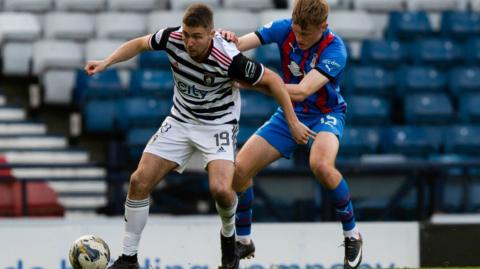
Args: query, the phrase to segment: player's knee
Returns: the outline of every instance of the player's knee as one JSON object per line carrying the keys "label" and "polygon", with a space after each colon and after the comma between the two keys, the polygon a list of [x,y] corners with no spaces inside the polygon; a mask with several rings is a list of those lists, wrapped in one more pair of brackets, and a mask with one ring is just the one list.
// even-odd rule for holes
{"label": "player's knee", "polygon": [[141,171],[137,170],[131,175],[130,180],[130,187],[129,192],[135,196],[142,196],[149,195],[150,189],[149,190],[150,186],[148,179],[147,179],[145,174]]}
{"label": "player's knee", "polygon": [[318,159],[316,160],[311,160],[310,163],[310,167],[315,176],[322,181],[327,180],[332,172],[332,170],[336,170],[333,164],[324,160]]}
{"label": "player's knee", "polygon": [[232,194],[233,196],[233,192],[231,188],[231,187],[226,184],[217,184],[213,185],[213,183],[210,187],[210,191],[212,196],[215,200],[218,203],[222,206],[229,206],[231,203],[233,199]]}

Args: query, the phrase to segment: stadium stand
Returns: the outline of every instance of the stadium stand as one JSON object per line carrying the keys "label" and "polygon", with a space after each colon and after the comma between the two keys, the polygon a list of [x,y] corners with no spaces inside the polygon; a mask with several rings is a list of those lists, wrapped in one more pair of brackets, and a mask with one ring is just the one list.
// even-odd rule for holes
{"label": "stadium stand", "polygon": [[55,6],[57,10],[67,11],[86,12],[97,12],[105,9],[106,7],[106,0],[55,0]]}

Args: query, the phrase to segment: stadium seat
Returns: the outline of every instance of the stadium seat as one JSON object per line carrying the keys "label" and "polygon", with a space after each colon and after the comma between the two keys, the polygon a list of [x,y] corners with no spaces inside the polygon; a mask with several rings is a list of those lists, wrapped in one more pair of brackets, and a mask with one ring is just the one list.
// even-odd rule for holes
{"label": "stadium seat", "polygon": [[365,154],[373,154],[378,153],[381,134],[381,130],[378,128],[366,127],[348,126],[345,130],[341,141],[340,152],[341,156],[359,156]]}
{"label": "stadium seat", "polygon": [[470,0],[471,7],[472,11],[477,12],[479,12],[480,10],[480,0]]}
{"label": "stadium seat", "polygon": [[[187,8],[190,4],[196,3],[199,1],[193,0],[177,0],[173,1],[170,1],[170,3],[171,9],[176,10],[182,10],[182,11]],[[205,4],[206,4],[212,8],[218,8],[222,5],[221,4],[219,0],[205,0],[201,2]]]}
{"label": "stadium seat", "polygon": [[273,3],[273,1],[269,0],[245,0],[241,1],[231,0],[223,0],[223,7],[227,9],[240,9],[257,10],[259,11],[268,9],[272,9],[274,8]]}
{"label": "stadium seat", "polygon": [[290,18],[291,16],[291,11],[289,10],[273,9],[271,10],[266,10],[259,13],[260,21],[260,22],[259,26],[264,25],[270,22],[277,20]]}
{"label": "stadium seat", "polygon": [[51,10],[53,7],[53,0],[3,0],[4,2],[3,7],[4,5],[4,10],[9,11],[13,11],[34,12],[45,12]]}
{"label": "stadium seat", "polygon": [[406,5],[406,0],[392,0],[388,1],[380,0],[352,0],[354,9],[362,10],[366,10],[372,12],[381,12],[400,11],[404,10]]}
{"label": "stadium seat", "polygon": [[433,67],[425,66],[410,66],[402,69],[398,72],[397,80],[399,84],[398,89],[399,96],[404,96],[411,93],[441,93],[445,91],[447,87],[447,73],[440,71]]}
{"label": "stadium seat", "polygon": [[391,105],[389,100],[380,97],[372,96],[362,96],[354,95],[347,99],[348,106],[347,121],[354,124],[384,124],[390,122],[390,117]]}
{"label": "stadium seat", "polygon": [[126,135],[126,144],[129,156],[129,160],[133,162],[139,160],[142,154],[143,150],[145,146],[149,140],[155,133],[159,127],[150,128],[149,126],[145,128],[134,128],[128,131]]}
{"label": "stadium seat", "polygon": [[44,30],[45,32],[44,37],[51,39],[71,39],[81,41],[83,41],[93,37],[94,35],[94,21],[91,15],[79,13],[55,12],[53,13],[48,13],[45,17]]}
{"label": "stadium seat", "polygon": [[[259,17],[254,13],[248,11],[232,10],[222,10],[215,14],[215,27],[229,30],[235,32],[239,36],[255,31],[259,26]],[[237,23],[241,21],[243,23]]]}
{"label": "stadium seat", "polygon": [[43,150],[64,149],[69,146],[64,136],[47,136],[43,135],[39,136],[33,135],[21,135],[23,136],[5,137],[0,137],[0,147],[1,151],[22,150]]}
{"label": "stadium seat", "polygon": [[23,13],[19,13],[5,12],[0,14],[0,44],[1,44],[7,41],[33,41],[38,38],[41,34],[41,26],[38,19],[33,14]]}
{"label": "stadium seat", "polygon": [[[60,217],[64,215],[64,209],[62,205],[60,205],[57,193],[53,189],[48,186],[48,183],[44,182],[28,182],[26,187],[27,187],[27,199],[28,216],[55,216]],[[12,191],[14,211],[16,216],[22,216],[22,203],[21,182],[15,182],[12,187],[11,191]]]}
{"label": "stadium seat", "polygon": [[451,102],[448,96],[445,94],[437,93],[439,94],[413,94],[405,97],[404,113],[406,122],[410,124],[447,124],[452,122],[455,118],[455,113]]}
{"label": "stadium seat", "polygon": [[272,115],[275,110],[277,106],[273,99],[262,94],[251,90],[241,90],[241,123],[261,124]]}
{"label": "stadium seat", "polygon": [[270,45],[262,46],[256,49],[256,54],[255,58],[261,63],[267,66],[268,67],[272,67],[278,69],[276,70],[281,70],[281,62],[279,49],[277,44],[268,44]]}
{"label": "stadium seat", "polygon": [[24,42],[9,42],[4,44],[2,50],[2,63],[3,69],[2,71],[4,75],[23,76],[27,76],[31,73],[32,69],[33,43]]}
{"label": "stadium seat", "polygon": [[130,89],[133,94],[138,93],[142,94],[142,93],[171,96],[173,91],[174,83],[172,76],[171,71],[163,70],[153,70],[137,69],[132,71],[130,79]]}
{"label": "stadium seat", "polygon": [[458,125],[447,128],[447,132],[445,138],[444,145],[445,143],[445,152],[449,153],[466,154],[476,156],[478,156],[478,152],[480,152],[480,139],[478,139],[480,136],[480,126],[476,125]]}
{"label": "stadium seat", "polygon": [[394,71],[389,70],[374,66],[358,66],[348,70],[350,71],[346,74],[348,77],[346,83],[349,93],[358,94],[376,95],[387,96],[391,96],[395,94],[396,80]]}
{"label": "stadium seat", "polygon": [[0,136],[9,136],[32,135],[46,135],[47,133],[47,129],[46,125],[41,123],[23,122],[19,122],[17,123],[13,122],[11,123],[0,123]]}
{"label": "stadium seat", "polygon": [[454,10],[458,10],[465,9],[467,2],[464,0],[407,0],[407,8],[410,10],[423,10],[431,12],[436,12]]}
{"label": "stadium seat", "polygon": [[462,94],[480,92],[480,67],[459,67],[451,69],[449,79],[450,83],[449,88],[451,92],[454,96],[458,96]]}
{"label": "stadium seat", "polygon": [[470,38],[465,44],[463,52],[463,57],[465,62],[469,64],[476,64],[480,63],[480,38]]}
{"label": "stadium seat", "polygon": [[89,100],[85,105],[82,110],[83,120],[83,128],[86,132],[91,134],[100,133],[109,133],[113,134],[115,131],[115,127],[116,107],[117,107],[115,99],[109,99],[105,100]]}
{"label": "stadium seat", "polygon": [[133,13],[118,13],[111,12],[107,13],[100,13],[96,18],[96,32],[97,38],[118,39],[129,39],[138,37],[142,36],[146,34],[146,20],[144,15]]}
{"label": "stadium seat", "polygon": [[171,106],[171,101],[162,99],[154,99],[140,96],[138,97],[126,97],[121,99],[117,104],[116,119],[116,125],[118,130],[125,131],[132,127],[153,126],[151,125],[159,124],[163,118],[169,114]]}
{"label": "stadium seat", "polygon": [[104,97],[108,98],[117,97],[121,96],[125,94],[124,88],[120,79],[119,72],[114,69],[108,69],[103,72],[96,74],[92,76],[88,76],[83,70],[77,70],[75,86],[74,91],[73,100],[78,103],[84,102],[87,98],[95,98]]}
{"label": "stadium seat", "polygon": [[105,9],[106,5],[106,0],[55,0],[55,5],[57,10],[69,11],[88,12],[95,12],[100,11]]}
{"label": "stadium seat", "polygon": [[362,42],[361,53],[361,59],[362,63],[368,65],[377,64],[381,65],[385,67],[389,67],[396,68],[407,60],[406,50],[401,43],[397,41],[379,40],[366,40]]}
{"label": "stadium seat", "polygon": [[395,11],[390,13],[389,21],[387,29],[387,39],[399,39],[407,41],[411,41],[412,39],[421,38],[432,35],[433,31],[429,20],[426,12],[422,11],[418,11],[400,12]]}
{"label": "stadium seat", "polygon": [[75,70],[47,70],[41,77],[42,84],[44,88],[44,93],[43,100],[45,104],[49,105],[53,104],[62,105],[66,105],[70,104],[75,81]]}
{"label": "stadium seat", "polygon": [[162,51],[148,51],[141,53],[139,56],[139,68],[144,69],[149,69],[170,70],[170,64],[167,53]]}
{"label": "stadium seat", "polygon": [[386,153],[397,153],[414,156],[427,156],[428,154],[439,153],[442,142],[444,129],[441,127],[427,127],[405,126],[396,126],[385,129],[385,136],[382,140],[382,150]]}
{"label": "stadium seat", "polygon": [[[100,60],[98,59],[103,59],[111,54],[115,50],[123,44],[123,41],[114,40],[98,39],[92,39],[87,42],[85,47],[86,55],[86,59],[91,60],[95,59]],[[136,68],[138,61],[138,56],[137,56],[127,61],[115,64],[108,68],[114,68],[131,69]]]}
{"label": "stadium seat", "polygon": [[25,120],[26,116],[25,110],[19,107],[13,106],[4,106],[0,107],[0,121],[7,122],[16,122]]}
{"label": "stadium seat", "polygon": [[148,12],[152,10],[159,9],[166,9],[168,0],[160,0],[162,1],[156,0],[107,0],[107,6],[109,10],[118,11],[125,11],[144,12]]}
{"label": "stadium seat", "polygon": [[[352,11],[339,10],[335,11],[331,11],[329,15],[329,24],[333,31],[343,38],[345,40],[364,40],[373,38],[380,37],[381,33],[380,29],[376,29],[374,22],[372,18],[367,12],[363,11]],[[357,23],[361,21],[363,23]]]}
{"label": "stadium seat", "polygon": [[417,43],[412,45],[410,52],[411,60],[416,64],[428,64],[435,65],[439,67],[449,68],[453,65],[457,65],[461,63],[463,59],[462,50],[461,46],[449,40],[437,39],[423,39]]}
{"label": "stadium seat", "polygon": [[441,20],[441,29],[442,33],[445,37],[452,38],[456,40],[469,38],[476,35],[480,33],[480,14],[476,13],[464,11],[457,11],[455,12],[452,11],[448,12],[443,12]]}
{"label": "stadium seat", "polygon": [[173,10],[165,11],[161,10],[163,11],[159,11],[151,12],[148,16],[147,23],[147,27],[148,33],[155,33],[159,30],[164,28],[182,26],[183,11],[179,11]]}
{"label": "stadium seat", "polygon": [[84,51],[83,45],[70,41],[41,40],[35,43],[33,49],[33,73],[38,75],[51,68],[59,68],[76,69],[83,66],[85,62]]}
{"label": "stadium seat", "polygon": [[475,123],[477,124],[480,123],[480,90],[478,93],[472,94],[465,94],[460,97],[459,102],[459,117],[463,123]]}

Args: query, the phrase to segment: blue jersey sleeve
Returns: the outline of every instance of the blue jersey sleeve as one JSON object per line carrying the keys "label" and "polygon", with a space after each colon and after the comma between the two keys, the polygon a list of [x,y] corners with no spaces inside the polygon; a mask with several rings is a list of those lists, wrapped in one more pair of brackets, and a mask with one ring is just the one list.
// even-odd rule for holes
{"label": "blue jersey sleeve", "polygon": [[291,25],[291,19],[285,19],[281,20],[273,21],[263,26],[255,32],[259,38],[262,44],[276,43],[280,44],[288,33],[289,33]]}
{"label": "blue jersey sleeve", "polygon": [[333,79],[335,78],[342,72],[346,65],[347,58],[347,54],[346,49],[344,43],[340,40],[337,39],[327,46],[321,55],[319,60],[316,66],[316,70],[317,70],[328,78]]}

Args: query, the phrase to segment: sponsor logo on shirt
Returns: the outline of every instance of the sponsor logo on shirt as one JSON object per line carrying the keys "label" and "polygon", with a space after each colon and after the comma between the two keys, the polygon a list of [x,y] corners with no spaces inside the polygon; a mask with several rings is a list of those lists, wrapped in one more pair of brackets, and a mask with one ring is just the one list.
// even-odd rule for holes
{"label": "sponsor logo on shirt", "polygon": [[192,97],[196,99],[204,99],[207,93],[207,91],[200,90],[195,87],[195,85],[189,85],[181,81],[177,81],[177,87],[180,92],[188,96]]}

